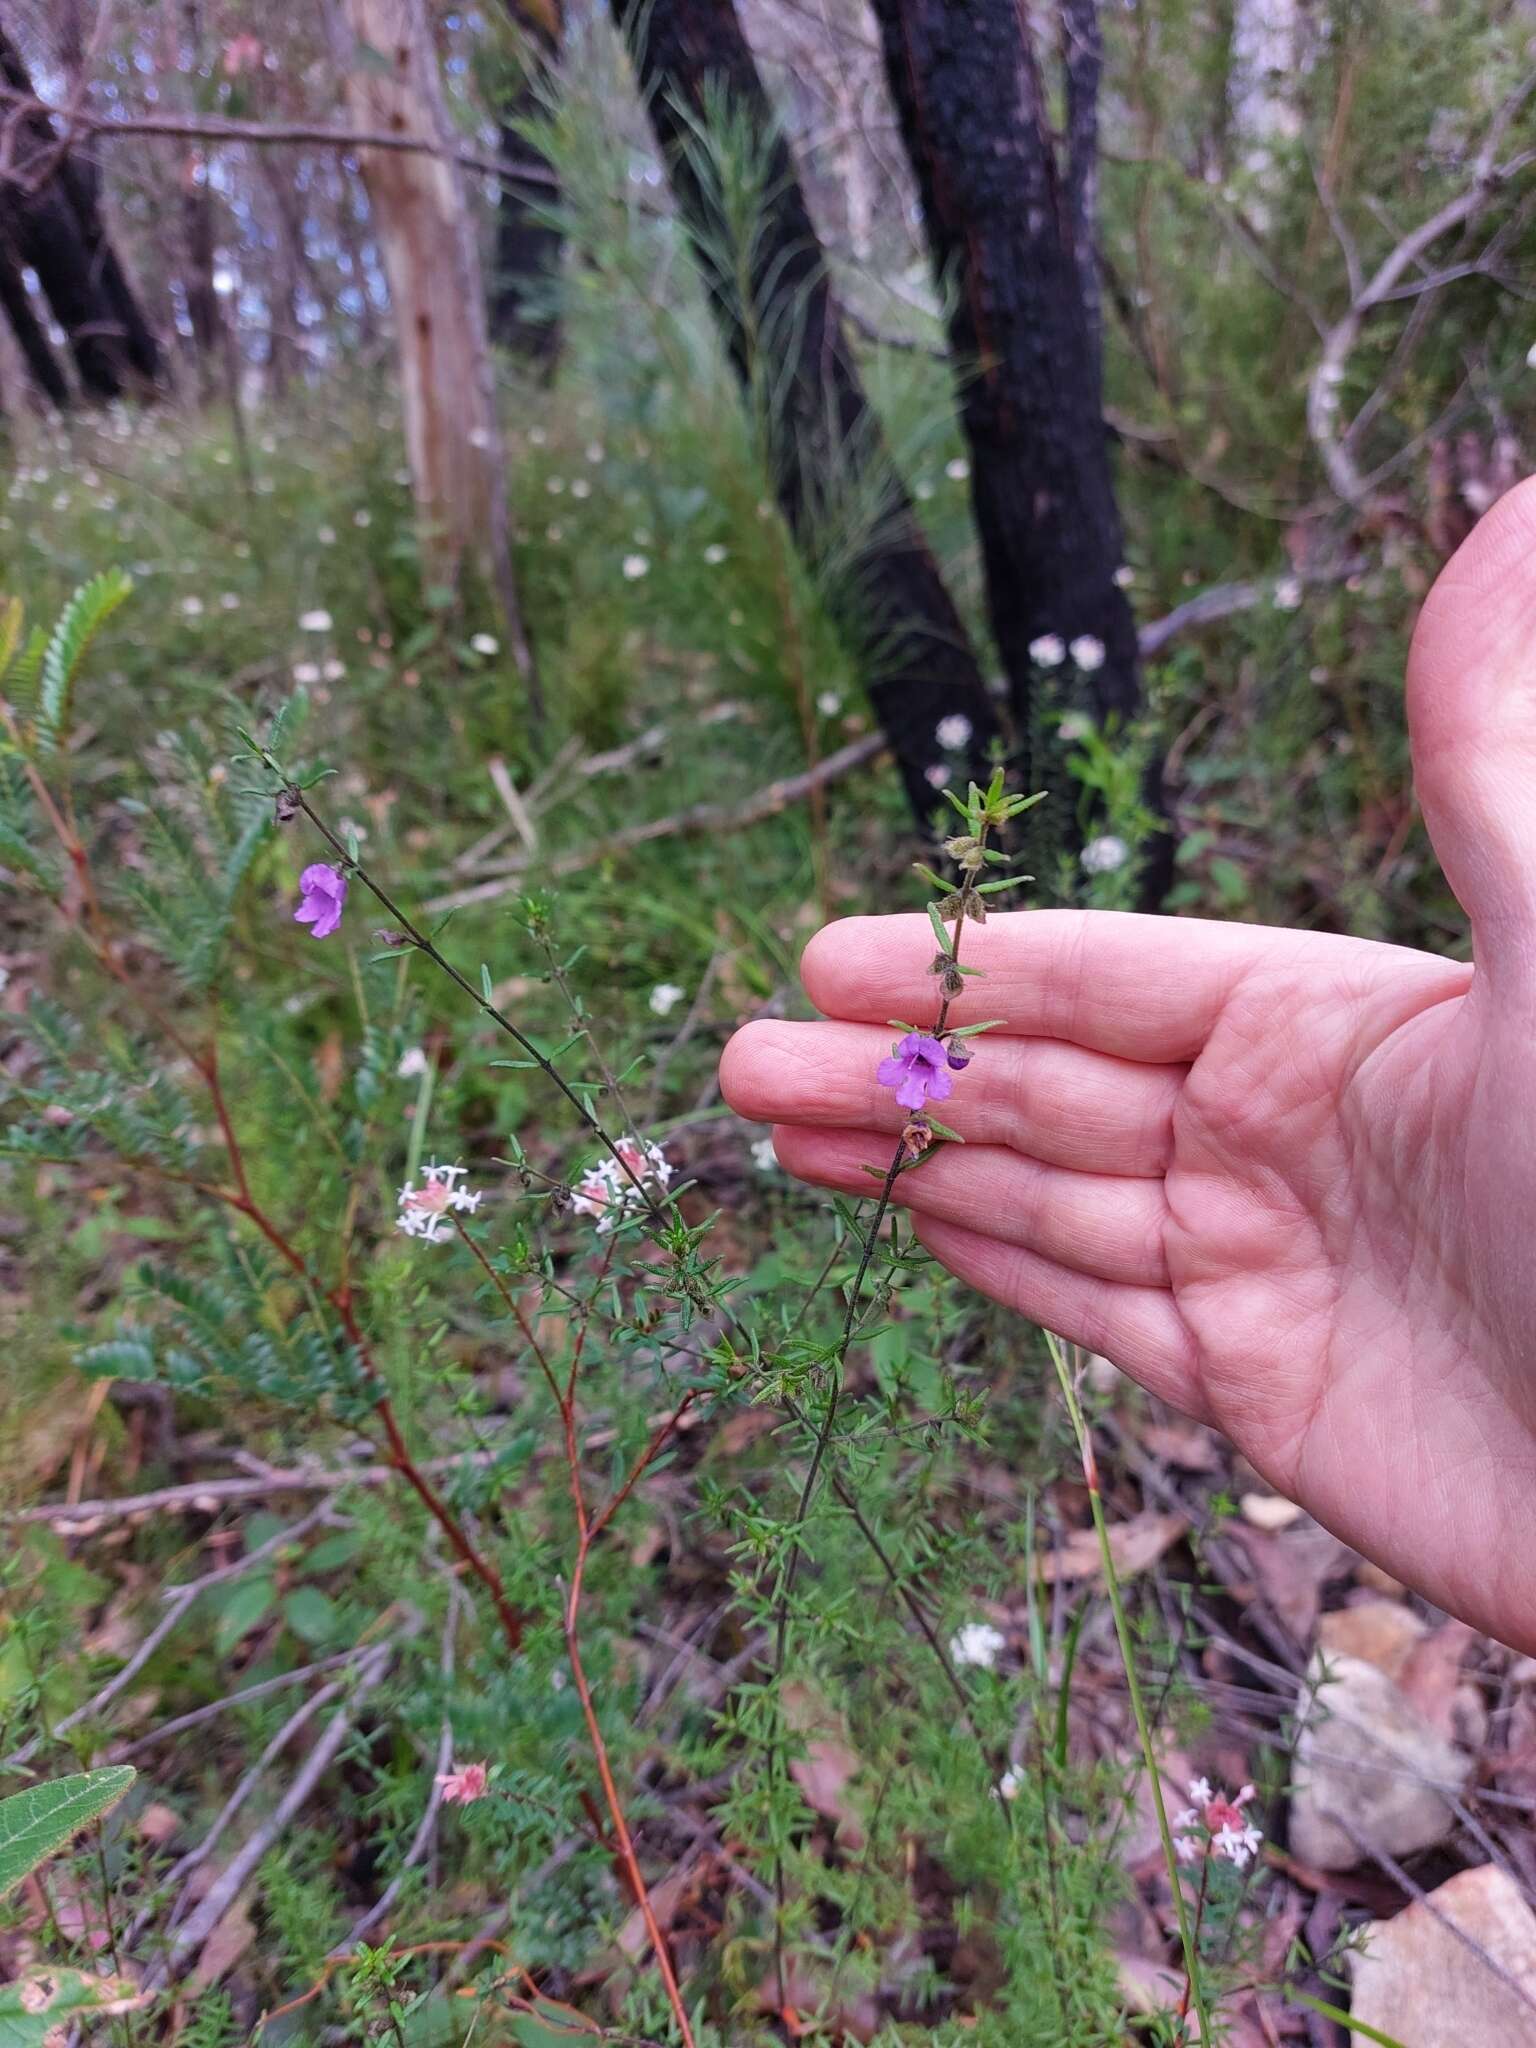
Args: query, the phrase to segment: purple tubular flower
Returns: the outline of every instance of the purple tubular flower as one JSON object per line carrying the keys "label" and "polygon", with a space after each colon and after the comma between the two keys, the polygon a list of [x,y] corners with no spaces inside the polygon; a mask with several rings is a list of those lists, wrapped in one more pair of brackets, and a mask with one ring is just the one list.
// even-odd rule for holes
{"label": "purple tubular flower", "polygon": [[300,876],[301,901],[294,915],[296,921],[313,925],[311,937],[321,939],[330,936],[338,929],[346,899],[348,885],[344,873],[329,864],[319,863],[307,866]]}
{"label": "purple tubular flower", "polygon": [[944,1101],[951,1093],[954,1086],[943,1044],[933,1036],[913,1031],[904,1038],[891,1056],[882,1061],[877,1070],[878,1083],[895,1089],[898,1104],[911,1111],[919,1111],[927,1100]]}

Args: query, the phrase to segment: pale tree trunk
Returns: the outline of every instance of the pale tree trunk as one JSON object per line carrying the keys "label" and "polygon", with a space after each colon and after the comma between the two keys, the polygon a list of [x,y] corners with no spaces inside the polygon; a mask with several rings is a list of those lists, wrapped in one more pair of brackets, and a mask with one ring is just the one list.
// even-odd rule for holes
{"label": "pale tree trunk", "polygon": [[542,709],[513,579],[503,448],[496,414],[481,265],[462,170],[449,153],[452,137],[424,0],[335,0],[348,113],[358,128],[422,136],[442,146],[440,153],[360,148],[357,153],[389,287],[398,354],[404,430],[425,560],[432,580],[456,585],[465,566],[479,570],[493,587],[503,612],[509,643],[537,714]]}

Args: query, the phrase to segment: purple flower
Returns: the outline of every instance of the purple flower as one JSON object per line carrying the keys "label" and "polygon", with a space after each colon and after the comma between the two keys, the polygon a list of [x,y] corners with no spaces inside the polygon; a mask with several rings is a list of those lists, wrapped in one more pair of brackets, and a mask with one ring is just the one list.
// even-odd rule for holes
{"label": "purple flower", "polygon": [[954,1085],[944,1045],[933,1036],[913,1031],[905,1037],[892,1055],[881,1062],[877,1070],[877,1079],[881,1085],[895,1088],[897,1103],[911,1111],[919,1111],[927,1100],[944,1101],[951,1093]]}
{"label": "purple flower", "polygon": [[300,876],[301,902],[294,914],[296,921],[313,925],[312,937],[319,939],[330,936],[338,929],[346,899],[348,885],[344,873],[329,864],[317,863],[307,867]]}

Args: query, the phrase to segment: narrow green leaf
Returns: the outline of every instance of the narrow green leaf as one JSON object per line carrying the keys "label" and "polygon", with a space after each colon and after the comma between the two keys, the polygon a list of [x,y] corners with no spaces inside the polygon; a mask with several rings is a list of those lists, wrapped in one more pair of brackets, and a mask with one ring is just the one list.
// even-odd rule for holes
{"label": "narrow green leaf", "polygon": [[1302,2005],[1351,2030],[1354,2034],[1383,2048],[1404,2048],[1404,2044],[1396,2038],[1329,2003],[1299,1989],[1290,1988],[1287,1995],[1289,2001]]}
{"label": "narrow green leaf", "polygon": [[0,1898],[6,1895],[47,1858],[64,1847],[80,1829],[104,1814],[123,1797],[137,1776],[132,1766],[116,1766],[39,1783],[0,1801]]}
{"label": "narrow green leaf", "polygon": [[1000,879],[977,885],[977,893],[983,895],[993,895],[1036,881],[1034,875],[1021,875]]}
{"label": "narrow green leaf", "polygon": [[939,917],[935,906],[930,903],[927,907],[929,917],[937,938],[940,949],[947,955],[952,955],[953,949],[951,937],[943,922]]}
{"label": "narrow green leaf", "polygon": [[480,974],[481,990],[484,1002],[488,1005],[492,1005],[494,1001],[493,984],[488,967],[483,961],[480,966]]}
{"label": "narrow green leaf", "polygon": [[965,1142],[959,1134],[931,1115],[926,1115],[925,1120],[933,1131],[940,1136],[952,1142],[961,1144]]}

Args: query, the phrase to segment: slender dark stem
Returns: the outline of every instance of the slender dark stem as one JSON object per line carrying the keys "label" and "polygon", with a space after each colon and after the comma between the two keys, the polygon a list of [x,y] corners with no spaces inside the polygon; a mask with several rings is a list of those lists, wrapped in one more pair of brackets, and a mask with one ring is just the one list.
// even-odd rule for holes
{"label": "slender dark stem", "polygon": [[[572,1106],[592,1136],[601,1143],[639,1195],[651,1220],[658,1225],[664,1221],[663,1213],[639,1176],[576,1090],[563,1077],[556,1066],[500,1008],[483,994],[443,953],[360,863],[356,862],[299,790],[289,784],[287,789],[301,811],[355,877],[389,914],[404,937],[443,973],[526,1054]],[[280,772],[268,756],[262,756],[273,772]]]}

